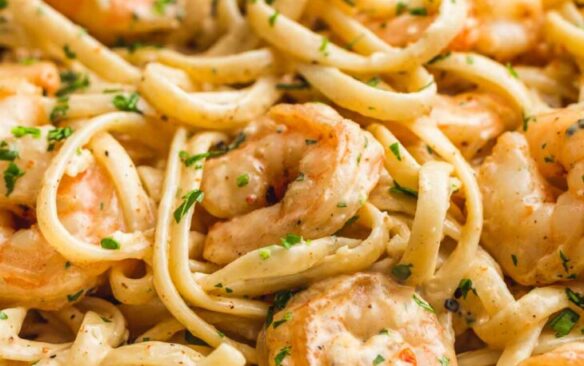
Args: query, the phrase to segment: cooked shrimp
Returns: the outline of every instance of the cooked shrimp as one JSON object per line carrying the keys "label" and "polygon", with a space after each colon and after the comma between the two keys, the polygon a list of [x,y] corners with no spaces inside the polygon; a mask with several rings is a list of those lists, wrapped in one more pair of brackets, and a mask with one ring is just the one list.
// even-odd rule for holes
{"label": "cooked shrimp", "polygon": [[46,2],[77,23],[85,27],[92,33],[99,37],[110,41],[114,40],[119,36],[125,36],[170,29],[176,27],[176,18],[179,13],[179,8],[175,1],[143,0],[110,0],[106,1],[98,0],[48,0]]}
{"label": "cooked shrimp", "polygon": [[[0,148],[0,152],[16,156],[13,161],[0,161],[0,171],[5,172],[10,166],[16,172],[22,172],[12,180],[13,184],[6,183],[0,184],[0,206],[14,210],[20,206],[31,208],[36,206],[36,197],[40,189],[43,175],[55,153],[48,150],[49,143],[47,138],[48,134],[54,128],[49,126],[37,127],[32,127],[38,131],[38,135],[27,134],[21,137],[15,137],[12,133],[12,128],[23,125],[14,122],[21,120],[20,116],[15,117],[8,115],[3,115],[0,119],[0,132],[3,137]],[[25,118],[33,109],[31,107],[27,113],[25,109],[20,109]],[[22,98],[15,104],[18,106],[26,102],[27,98]],[[0,111],[3,103],[9,100],[0,101]]]}
{"label": "cooked shrimp", "polygon": [[[459,51],[475,50],[498,59],[510,59],[535,47],[540,40],[544,14],[542,5],[540,0],[514,0],[510,1],[494,0],[479,0],[468,2],[471,8],[463,29],[459,35],[450,43],[449,49]],[[425,31],[434,21],[435,15],[426,15],[427,10],[423,7],[415,6],[409,6],[402,2],[398,15],[389,21],[384,18],[371,18],[362,14],[359,19],[380,37],[393,46],[402,47],[420,38]]]}
{"label": "cooked shrimp", "polygon": [[436,122],[438,126],[461,151],[467,159],[471,159],[489,142],[505,131],[506,126],[514,125],[514,119],[520,118],[512,107],[508,105],[502,97],[491,93],[481,92],[469,92],[453,96],[438,96],[435,100],[431,114],[431,118]]}
{"label": "cooked shrimp", "polygon": [[529,121],[528,129],[526,135],[529,142],[531,155],[535,160],[540,173],[554,184],[563,188],[567,184],[569,190],[580,197],[584,197],[584,182],[582,178],[584,174],[584,132],[584,112],[580,110],[562,109],[558,111],[537,116],[533,121]]}
{"label": "cooked shrimp", "polygon": [[2,234],[0,249],[0,301],[1,306],[24,306],[50,310],[54,310],[60,308],[68,303],[81,299],[84,291],[92,288],[98,283],[98,275],[108,269],[106,264],[95,264],[89,267],[78,267],[65,260],[62,256],[49,245],[35,225],[28,229],[14,230],[8,213],[3,211]]}
{"label": "cooked shrimp", "polygon": [[412,288],[398,285],[383,274],[358,273],[353,275],[327,279],[294,296],[284,308],[274,315],[273,322],[262,331],[259,338],[260,365],[278,365],[275,359],[282,360],[281,365],[291,366],[296,365],[352,365],[422,365],[427,366],[448,364],[453,366],[457,364],[452,343],[429,305]]}
{"label": "cooked shrimp", "polygon": [[481,0],[471,2],[472,7],[470,21],[467,21],[467,26],[453,42],[451,48],[458,50],[472,49],[501,60],[507,60],[534,48],[541,39],[541,32],[544,16],[543,6],[541,0],[514,0],[510,1],[494,0]]}
{"label": "cooked shrimp", "polygon": [[29,95],[15,95],[0,99],[0,139],[10,139],[14,137],[12,131],[14,127],[22,126],[27,127],[33,127],[38,126],[46,122],[46,110],[41,98],[37,96]]}
{"label": "cooked shrimp", "polygon": [[[96,263],[86,267],[78,267],[65,260],[45,239],[35,224],[34,208],[46,168],[55,154],[50,148],[47,133],[54,127],[44,126],[38,128],[39,136],[28,134],[18,138],[5,139],[6,144],[3,149],[17,153],[17,157],[12,161],[0,161],[0,170],[4,171],[4,184],[0,184],[0,204],[14,212],[14,221],[6,211],[0,225],[0,282],[6,286],[0,286],[0,304],[31,306],[47,309],[56,309],[70,302],[81,298],[82,293],[96,285],[100,274],[107,270],[108,264]],[[125,230],[123,211],[117,197],[114,185],[104,169],[96,162],[89,150],[80,150],[73,161],[69,163],[67,173],[60,182],[57,198],[58,214],[65,227],[75,236],[87,242],[97,243],[116,232]],[[20,172],[9,186],[6,176],[12,165]],[[13,229],[24,226],[24,230]]]}
{"label": "cooked shrimp", "polygon": [[522,362],[519,366],[547,366],[551,365],[556,366],[584,366],[584,344],[580,343],[570,343],[557,348],[547,353],[532,357]]}
{"label": "cooked shrimp", "polygon": [[[0,67],[0,86],[4,86],[4,84],[13,84],[19,80],[23,80],[38,87],[47,94],[52,95],[57,91],[60,85],[60,76],[57,68],[53,63],[45,62],[36,62],[30,65],[16,64],[2,64]],[[4,90],[4,88],[0,88],[0,97],[10,94],[21,94],[17,92]]]}
{"label": "cooked shrimp", "polygon": [[[520,133],[505,133],[499,139],[491,156],[487,158],[479,170],[479,182],[483,195],[485,219],[482,240],[485,247],[495,258],[509,276],[521,284],[529,285],[552,282],[568,278],[572,278],[582,272],[584,261],[580,260],[584,234],[584,201],[570,190],[560,195],[556,202],[555,195],[556,189],[545,180],[531,154],[526,138]],[[531,140],[531,150],[543,148],[541,144],[534,145]],[[550,138],[558,137],[549,132]]]}
{"label": "cooked shrimp", "polygon": [[361,130],[357,124],[341,117],[330,107],[319,104],[281,105],[272,108],[267,117],[248,129],[248,140],[241,147],[219,158],[210,160],[206,166],[201,190],[208,193],[202,203],[206,209],[217,216],[231,219],[216,224],[210,229],[205,242],[204,257],[215,263],[225,264],[253,249],[276,242],[288,233],[295,233],[309,239],[329,235],[340,229],[355,213],[366,199],[378,180],[382,161],[382,148],[369,133]]}

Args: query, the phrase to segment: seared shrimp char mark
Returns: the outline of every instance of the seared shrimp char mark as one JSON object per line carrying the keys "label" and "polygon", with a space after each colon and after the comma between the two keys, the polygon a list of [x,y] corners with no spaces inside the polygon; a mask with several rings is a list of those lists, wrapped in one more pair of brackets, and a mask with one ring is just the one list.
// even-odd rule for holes
{"label": "seared shrimp char mark", "polygon": [[[204,257],[212,262],[225,264],[254,249],[277,242],[288,233],[293,233],[309,239],[321,237],[335,233],[351,218],[365,201],[378,180],[382,162],[382,148],[368,132],[362,131],[357,124],[343,118],[330,107],[319,104],[281,105],[272,108],[267,117],[249,128],[248,140],[241,147],[219,158],[210,160],[205,168],[202,188],[206,195],[203,204],[207,210],[219,217],[230,218],[211,227],[205,242]],[[278,199],[278,193],[283,194],[281,201],[274,204],[271,199]]]}
{"label": "seared shrimp char mark", "polygon": [[358,273],[353,275],[327,279],[294,296],[284,309],[275,314],[273,322],[265,327],[259,337],[260,365],[276,365],[283,351],[287,351],[280,365],[293,366],[303,365],[324,366],[362,366],[379,365],[428,366],[449,364],[455,366],[456,360],[453,347],[432,309],[412,288],[398,285],[383,274]]}

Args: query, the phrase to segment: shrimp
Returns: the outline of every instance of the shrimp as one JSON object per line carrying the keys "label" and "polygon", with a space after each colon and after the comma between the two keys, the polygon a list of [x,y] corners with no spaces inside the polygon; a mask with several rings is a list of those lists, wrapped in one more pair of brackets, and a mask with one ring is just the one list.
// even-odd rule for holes
{"label": "shrimp", "polygon": [[[501,60],[508,60],[537,46],[541,39],[541,33],[544,17],[544,10],[540,0],[514,0],[510,1],[494,0],[478,0],[469,2],[470,10],[462,30],[447,48],[453,51],[467,51],[474,50]],[[382,18],[373,18],[366,15],[359,15],[359,20],[381,38],[391,45],[401,47],[419,39],[435,19],[435,15],[426,15],[427,10],[423,7],[405,5],[401,2],[397,16],[389,20]]]}
{"label": "shrimp", "polygon": [[[541,40],[544,17],[543,3],[539,0],[514,0],[510,1],[494,0],[481,0],[472,2],[473,8],[471,16],[476,19],[477,27],[476,36],[470,30],[463,30],[461,38],[454,40],[452,47],[456,47],[457,42],[474,44],[471,48],[500,60],[508,60],[537,46]],[[471,40],[464,40],[465,35],[469,36]]]}
{"label": "shrimp", "polygon": [[559,347],[551,351],[544,354],[532,357],[519,364],[519,366],[546,366],[550,365],[559,366],[584,366],[584,344],[580,343],[571,343]]}
{"label": "shrimp", "polygon": [[373,137],[354,122],[344,119],[330,107],[319,104],[281,105],[272,108],[267,117],[249,127],[247,131],[248,140],[238,149],[234,150],[219,158],[210,160],[205,168],[202,189],[206,194],[203,205],[211,214],[230,220],[217,223],[211,227],[206,238],[203,255],[206,259],[219,264],[226,264],[249,251],[277,241],[288,233],[295,233],[309,239],[322,237],[338,231],[356,213],[378,181],[382,164],[383,150]]}
{"label": "shrimp", "polygon": [[[0,211],[0,266],[0,304],[11,306],[27,306],[50,310],[54,310],[82,298],[82,294],[96,285],[99,281],[99,276],[110,266],[105,263],[95,263],[90,266],[79,267],[69,262],[48,244],[36,225],[18,230],[13,229],[19,221],[24,222],[25,218],[14,215],[17,219],[12,220],[8,211]],[[65,176],[59,187],[58,198],[58,210],[63,223],[76,237],[95,242],[109,235],[114,231],[123,229],[123,215],[115,194],[115,189],[102,168],[93,163],[84,171],[73,177]]]}
{"label": "shrimp", "polygon": [[467,159],[474,157],[488,143],[505,131],[506,127],[514,125],[514,120],[520,118],[511,106],[507,104],[503,98],[495,94],[486,92],[469,92],[453,96],[438,96],[435,100],[430,117],[436,122],[438,126],[461,151]]}
{"label": "shrimp", "polygon": [[399,285],[383,274],[358,273],[323,280],[294,296],[282,310],[275,314],[271,323],[260,333],[258,344],[261,365],[354,365],[453,365],[457,364],[452,342],[438,320],[432,309],[412,288]]}
{"label": "shrimp", "polygon": [[[29,134],[19,137],[14,136],[11,131],[21,124],[13,122],[21,121],[21,117],[12,119],[10,115],[3,115],[0,119],[0,133],[3,137],[0,148],[1,153],[14,156],[13,162],[8,159],[0,162],[0,172],[7,172],[10,167],[17,174],[11,183],[6,181],[0,185],[0,206],[12,210],[25,207],[28,209],[36,207],[36,198],[40,190],[40,186],[44,173],[56,152],[49,150],[48,134],[54,128],[49,126],[33,127],[38,135]],[[22,98],[14,105],[17,107],[26,102],[27,98]],[[34,108],[30,108],[28,112],[23,108],[25,118]],[[9,100],[0,101],[0,110],[3,103]]]}
{"label": "shrimp", "polygon": [[[581,252],[584,247],[584,201],[582,197],[582,138],[584,134],[579,129],[579,117],[584,115],[581,111],[563,110],[539,116],[528,125],[527,137],[517,132],[502,134],[491,154],[480,167],[478,178],[483,197],[485,220],[482,238],[483,245],[492,254],[508,275],[521,284],[527,285],[552,283],[559,280],[576,278],[584,269]],[[568,190],[562,193],[560,184],[566,185],[566,175]],[[556,178],[555,187],[545,178]],[[565,179],[560,183],[559,178]]]}
{"label": "shrimp", "polygon": [[[0,97],[16,94],[42,94],[43,92],[49,95],[53,95],[60,87],[60,76],[57,68],[53,63],[45,62],[35,62],[29,65],[17,64],[2,64],[0,67]],[[19,90],[14,88],[14,84],[18,85],[22,85],[22,81],[42,89],[38,91],[32,89],[32,92],[23,92],[22,88]]]}
{"label": "shrimp", "polygon": [[179,7],[175,1],[145,0],[111,0],[107,1],[97,0],[47,0],[46,2],[77,23],[87,28],[90,32],[98,37],[107,41],[114,41],[117,37],[138,35],[155,31],[161,31],[173,29],[177,24],[176,19],[179,14]]}

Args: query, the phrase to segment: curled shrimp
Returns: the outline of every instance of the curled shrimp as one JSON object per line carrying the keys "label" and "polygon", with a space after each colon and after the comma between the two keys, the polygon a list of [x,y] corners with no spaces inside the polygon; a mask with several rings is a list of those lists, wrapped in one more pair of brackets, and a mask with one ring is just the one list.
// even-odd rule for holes
{"label": "curled shrimp", "polygon": [[330,278],[315,284],[292,298],[285,307],[280,306],[271,323],[266,325],[259,338],[260,365],[275,365],[279,359],[282,365],[409,365],[457,365],[453,345],[430,306],[412,288],[398,285],[383,274],[358,273],[353,275]]}
{"label": "curled shrimp", "polygon": [[382,149],[369,133],[361,130],[357,124],[343,118],[330,107],[318,104],[280,105],[273,108],[264,119],[248,128],[246,141],[241,147],[207,163],[201,188],[206,195],[202,205],[214,216],[231,219],[211,226],[205,242],[204,257],[213,262],[221,264],[228,263],[249,251],[278,241],[288,233],[294,233],[310,239],[329,235],[341,229],[362,205],[377,182],[382,164]]}
{"label": "curled shrimp", "polygon": [[[510,1],[492,0],[469,1],[470,10],[463,29],[449,46],[449,50],[462,51],[475,50],[498,59],[503,59],[507,60],[534,48],[540,40],[544,13],[541,1],[537,0],[514,0]],[[360,13],[359,18],[363,23],[380,37],[392,46],[404,46],[420,38],[434,20],[435,16],[421,4],[416,4],[412,2],[398,2],[402,5],[396,7],[396,16],[388,21],[386,17],[373,17]]]}
{"label": "curled shrimp", "polygon": [[2,64],[0,67],[0,97],[3,97],[14,94],[31,94],[42,95],[44,93],[52,96],[60,87],[60,76],[57,68],[53,63],[45,62],[36,62],[34,61],[30,64]]}
{"label": "curled shrimp", "polygon": [[507,60],[533,49],[541,40],[541,30],[544,18],[543,6],[541,0],[514,0],[510,1],[492,0],[481,0],[471,2],[472,6],[471,15],[464,29],[451,45],[453,50],[474,50],[501,60]]}
{"label": "curled shrimp", "polygon": [[[21,224],[26,218],[14,214],[15,219],[5,210],[1,215],[0,270],[0,303],[9,305],[32,306],[43,309],[57,309],[68,303],[81,299],[83,294],[98,283],[99,277],[109,266],[104,263],[95,263],[90,266],[79,267],[69,262],[50,246],[36,225],[18,230],[13,229],[20,220]],[[73,177],[65,176],[59,188],[59,213],[65,226],[77,236],[95,242],[108,236],[114,231],[123,229],[123,216],[115,194],[114,188],[102,168],[93,163],[82,172]]]}
{"label": "curled shrimp", "polygon": [[560,366],[580,366],[584,365],[584,344],[580,343],[571,343],[559,347],[551,351],[538,356],[534,356],[520,363],[519,366],[545,366],[549,365]]}
{"label": "curled shrimp", "polygon": [[470,159],[478,153],[491,141],[501,134],[509,126],[514,126],[514,119],[519,118],[511,106],[508,106],[504,99],[496,94],[485,92],[469,92],[453,96],[438,96],[433,105],[431,116],[438,126],[461,151],[466,158]]}
{"label": "curled shrimp", "polygon": [[583,221],[584,217],[582,150],[584,123],[580,122],[583,115],[581,111],[566,109],[538,116],[529,123],[526,137],[518,133],[505,133],[499,139],[491,156],[487,158],[479,170],[479,182],[483,195],[485,222],[482,239],[484,245],[513,279],[520,283],[528,285],[554,282],[559,280],[576,278],[584,268],[584,261],[581,260],[584,235]]}
{"label": "curled shrimp", "polygon": [[150,0],[111,0],[107,1],[95,0],[47,0],[47,3],[54,7],[60,12],[70,18],[75,22],[85,27],[92,33],[99,37],[109,41],[114,40],[120,36],[130,36],[154,31],[167,30],[175,27],[179,9],[178,5],[173,2]]}

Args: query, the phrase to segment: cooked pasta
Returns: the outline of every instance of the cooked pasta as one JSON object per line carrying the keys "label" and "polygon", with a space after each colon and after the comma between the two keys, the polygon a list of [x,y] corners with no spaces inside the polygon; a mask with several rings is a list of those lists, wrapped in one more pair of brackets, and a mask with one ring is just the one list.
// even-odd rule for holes
{"label": "cooked pasta", "polygon": [[108,365],[337,366],[341,365],[494,366],[584,365],[584,8],[573,0],[0,0],[0,278],[0,365]]}

